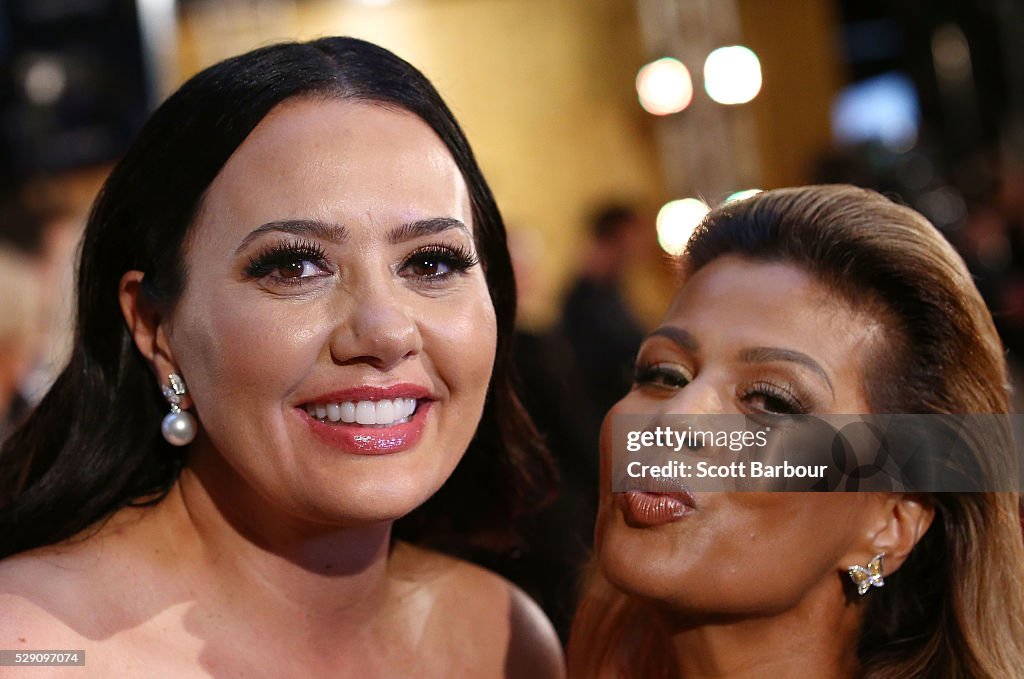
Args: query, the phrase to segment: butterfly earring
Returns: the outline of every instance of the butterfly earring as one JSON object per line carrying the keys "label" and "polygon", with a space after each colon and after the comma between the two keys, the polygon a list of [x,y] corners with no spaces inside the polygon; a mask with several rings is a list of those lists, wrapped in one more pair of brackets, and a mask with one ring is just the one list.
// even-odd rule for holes
{"label": "butterfly earring", "polygon": [[881,587],[885,584],[883,576],[883,558],[886,554],[883,552],[876,555],[868,564],[866,568],[859,565],[851,566],[848,570],[849,576],[857,588],[857,591],[860,596],[864,596],[872,586],[877,587]]}

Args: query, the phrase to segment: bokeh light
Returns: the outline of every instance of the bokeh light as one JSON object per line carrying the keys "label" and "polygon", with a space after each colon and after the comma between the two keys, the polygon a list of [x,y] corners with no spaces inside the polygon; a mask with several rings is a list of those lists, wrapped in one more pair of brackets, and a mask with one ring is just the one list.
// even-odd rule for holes
{"label": "bokeh light", "polygon": [[674,58],[666,57],[650,63],[641,68],[636,79],[636,86],[640,102],[645,110],[655,115],[668,115],[682,111],[691,103],[693,95],[693,84],[689,71],[683,63]]}
{"label": "bokeh light", "polygon": [[731,194],[726,198],[724,202],[729,202],[743,200],[749,198],[762,192],[762,189],[750,189],[738,191]]}
{"label": "bokeh light", "polygon": [[683,252],[688,241],[693,232],[710,209],[707,204],[697,198],[686,198],[668,202],[659,210],[656,222],[658,241],[663,250],[672,255],[678,255]]}
{"label": "bokeh light", "polygon": [[57,60],[46,57],[41,57],[32,62],[26,70],[24,77],[24,89],[27,97],[32,103],[43,106],[53,104],[64,94],[67,84],[67,76],[64,66]]}
{"label": "bokeh light", "polygon": [[704,71],[705,89],[710,97],[718,103],[728,105],[744,104],[755,98],[760,91],[762,84],[762,74],[759,60],[755,53],[746,47],[737,45],[718,48],[710,53],[705,62]]}

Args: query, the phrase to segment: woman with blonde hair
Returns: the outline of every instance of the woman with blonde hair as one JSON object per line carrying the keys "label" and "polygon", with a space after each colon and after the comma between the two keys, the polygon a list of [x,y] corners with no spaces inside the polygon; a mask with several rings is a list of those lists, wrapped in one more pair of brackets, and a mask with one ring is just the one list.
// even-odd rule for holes
{"label": "woman with blonde hair", "polygon": [[[711,414],[955,414],[1008,412],[1007,380],[1002,347],[987,311],[959,255],[922,216],[873,192],[847,186],[816,186],[772,191],[713,210],[693,236],[682,259],[683,285],[661,324],[639,350],[634,388],[607,416],[602,441],[602,489],[596,532],[596,560],[575,622],[569,650],[570,676],[578,678],[818,677],[1008,679],[1024,672],[1024,561],[1017,492],[706,493],[611,493],[609,450],[611,416],[622,413]],[[975,448],[978,461],[992,451]]]}

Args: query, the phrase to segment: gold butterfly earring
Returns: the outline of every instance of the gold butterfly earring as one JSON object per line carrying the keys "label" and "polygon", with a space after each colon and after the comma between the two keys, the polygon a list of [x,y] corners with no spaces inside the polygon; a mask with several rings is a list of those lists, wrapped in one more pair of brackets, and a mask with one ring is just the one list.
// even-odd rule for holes
{"label": "gold butterfly earring", "polygon": [[864,596],[872,586],[877,587],[881,587],[885,584],[883,576],[883,559],[885,551],[876,555],[868,564],[866,568],[859,565],[851,566],[848,570],[849,576],[857,588],[857,591],[860,596]]}

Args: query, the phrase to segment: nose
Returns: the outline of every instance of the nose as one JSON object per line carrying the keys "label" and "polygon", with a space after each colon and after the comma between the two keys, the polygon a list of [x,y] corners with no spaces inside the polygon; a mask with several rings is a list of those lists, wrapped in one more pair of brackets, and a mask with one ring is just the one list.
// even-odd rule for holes
{"label": "nose", "polygon": [[403,297],[403,291],[379,280],[376,285],[366,285],[348,293],[345,306],[348,312],[338,315],[330,340],[330,350],[332,358],[336,363],[345,364],[365,362],[382,371],[389,370],[408,357],[418,354],[422,349],[422,339],[414,314],[414,309]]}
{"label": "nose", "polygon": [[698,377],[683,388],[672,398],[670,405],[670,414],[691,415],[700,415],[723,414],[729,412],[720,392],[710,380],[705,380]]}

